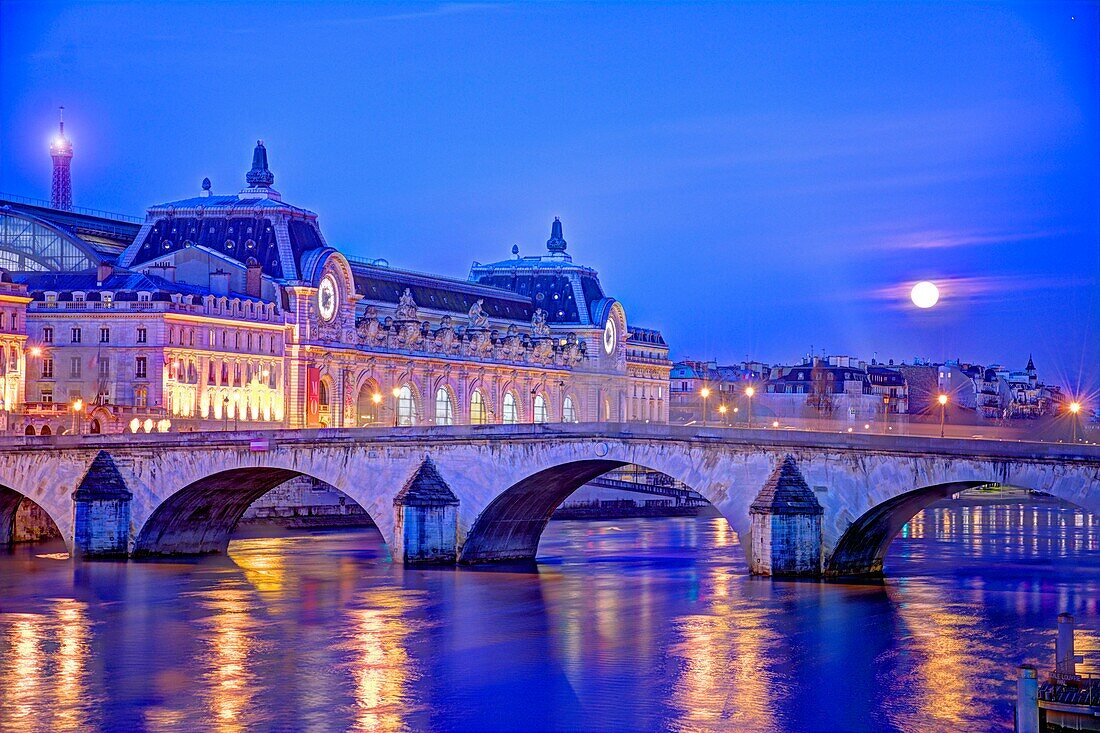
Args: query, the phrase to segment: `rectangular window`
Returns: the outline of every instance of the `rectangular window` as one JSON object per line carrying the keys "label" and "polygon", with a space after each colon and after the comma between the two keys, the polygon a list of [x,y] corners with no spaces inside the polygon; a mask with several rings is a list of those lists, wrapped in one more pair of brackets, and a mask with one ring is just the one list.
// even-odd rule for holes
{"label": "rectangular window", "polygon": [[110,331],[109,327],[100,327],[100,343],[110,343]]}
{"label": "rectangular window", "polygon": [[136,357],[136,378],[147,378],[147,357],[141,356]]}
{"label": "rectangular window", "polygon": [[97,398],[97,404],[104,405],[110,404],[110,396],[109,391],[103,390],[98,393]]}
{"label": "rectangular window", "polygon": [[0,312],[0,328],[1,330],[4,326],[5,316],[4,312]]}
{"label": "rectangular window", "polygon": [[53,378],[54,366],[52,357],[47,357],[42,360],[42,377],[48,379]]}
{"label": "rectangular window", "polygon": [[80,327],[75,327],[71,329],[71,343],[82,343],[82,333]]}
{"label": "rectangular window", "polygon": [[137,343],[142,344],[147,343],[147,329],[144,327],[138,327],[137,330]]}
{"label": "rectangular window", "polygon": [[52,327],[43,327],[43,342],[48,344],[53,343],[54,339],[54,331]]}
{"label": "rectangular window", "polygon": [[81,357],[70,357],[70,377],[77,378],[81,377]]}
{"label": "rectangular window", "polygon": [[11,328],[13,331],[17,329],[17,325],[18,315],[17,313],[11,313]]}
{"label": "rectangular window", "polygon": [[110,362],[108,357],[98,357],[98,373],[100,377],[110,377]]}
{"label": "rectangular window", "polygon": [[139,388],[135,390],[135,405],[139,407],[145,407],[147,403],[147,392],[145,388]]}
{"label": "rectangular window", "polygon": [[53,392],[52,388],[42,388],[40,392],[40,401],[44,403],[53,403]]}

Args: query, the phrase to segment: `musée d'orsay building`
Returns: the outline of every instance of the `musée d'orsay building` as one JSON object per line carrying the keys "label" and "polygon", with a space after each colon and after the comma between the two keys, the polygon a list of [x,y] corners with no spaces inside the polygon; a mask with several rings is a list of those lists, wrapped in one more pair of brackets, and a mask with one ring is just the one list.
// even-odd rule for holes
{"label": "mus\u00e9e d'orsay building", "polygon": [[668,421],[668,348],[659,332],[629,325],[623,305],[605,294],[596,271],[573,262],[557,219],[544,253],[473,265],[467,281],[395,269],[383,261],[350,258],[326,242],[315,213],[286,202],[276,190],[263,143],[257,144],[244,190],[228,195],[213,194],[207,179],[199,196],[150,207],[143,221],[72,211],[68,164],[73,152],[63,132],[53,146],[54,182],[52,205],[0,199],[0,367],[5,431],[28,434],[241,428],[595,421]]}

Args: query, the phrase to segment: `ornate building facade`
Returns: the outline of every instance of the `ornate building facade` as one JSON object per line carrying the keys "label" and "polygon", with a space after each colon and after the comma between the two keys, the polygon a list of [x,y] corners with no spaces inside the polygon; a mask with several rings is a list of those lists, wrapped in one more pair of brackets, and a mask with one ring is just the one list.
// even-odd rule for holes
{"label": "ornate building facade", "polygon": [[264,144],[259,142],[243,191],[217,196],[206,179],[199,196],[150,207],[142,222],[18,201],[0,201],[0,346],[12,350],[5,363],[7,429],[28,433],[217,429],[235,426],[301,427],[630,420],[668,421],[668,348],[658,331],[629,326],[623,305],[604,293],[596,270],[573,263],[558,220],[554,220],[545,253],[474,265],[466,281],[396,269],[383,262],[350,258],[326,242],[315,213],[286,202],[275,188]]}

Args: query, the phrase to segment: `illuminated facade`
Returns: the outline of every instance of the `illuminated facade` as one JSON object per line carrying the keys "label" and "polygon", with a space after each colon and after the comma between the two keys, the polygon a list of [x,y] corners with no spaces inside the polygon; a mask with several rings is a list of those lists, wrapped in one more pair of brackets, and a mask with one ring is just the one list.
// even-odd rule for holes
{"label": "illuminated facade", "polygon": [[[286,203],[276,189],[262,142],[256,146],[245,189],[234,195],[214,195],[207,179],[198,197],[152,206],[142,222],[16,201],[0,201],[0,266],[4,272],[19,326],[18,366],[5,409],[13,413],[7,429],[29,433],[118,432],[170,419],[174,430],[275,426],[286,427],[541,422],[611,420],[667,421],[668,348],[658,331],[628,327],[623,305],[605,295],[595,270],[571,262],[559,221],[555,220],[545,255],[514,257],[492,264],[475,263],[466,281],[396,269],[381,261],[349,258],[326,242],[315,213]],[[77,399],[85,408],[74,414]]]}

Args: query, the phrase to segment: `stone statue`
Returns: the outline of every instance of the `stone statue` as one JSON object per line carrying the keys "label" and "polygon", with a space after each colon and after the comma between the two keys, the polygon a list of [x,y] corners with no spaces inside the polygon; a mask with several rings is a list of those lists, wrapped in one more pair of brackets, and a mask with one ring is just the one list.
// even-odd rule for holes
{"label": "stone statue", "polygon": [[377,308],[373,305],[367,307],[362,318],[356,326],[356,333],[361,343],[371,345],[377,343],[385,337],[382,334],[383,328],[378,319],[378,315]]}
{"label": "stone statue", "polygon": [[532,335],[536,338],[544,338],[550,336],[550,328],[547,322],[547,312],[540,308],[535,310],[532,319]]}
{"label": "stone statue", "polygon": [[469,327],[477,329],[484,329],[488,327],[489,323],[489,317],[483,307],[483,299],[478,299],[469,310]]}
{"label": "stone statue", "polygon": [[417,306],[412,296],[410,289],[406,288],[399,299],[395,314],[396,319],[400,321],[411,321],[417,319]]}

